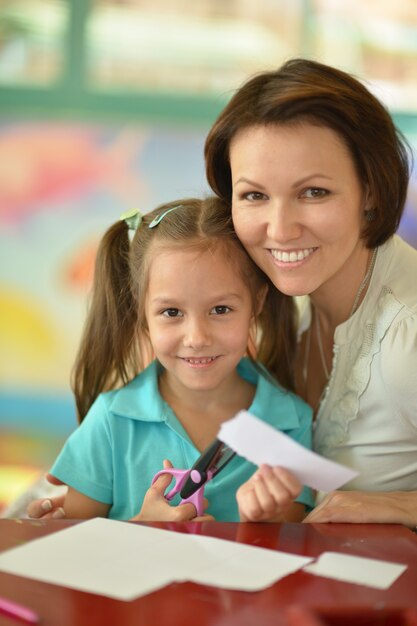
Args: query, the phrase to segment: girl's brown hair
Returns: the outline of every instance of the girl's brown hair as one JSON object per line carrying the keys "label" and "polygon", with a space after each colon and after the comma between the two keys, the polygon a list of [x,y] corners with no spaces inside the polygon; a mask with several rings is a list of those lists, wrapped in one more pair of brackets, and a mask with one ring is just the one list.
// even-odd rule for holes
{"label": "girl's brown hair", "polygon": [[[295,310],[292,298],[279,293],[246,253],[235,233],[231,218],[230,206],[219,198],[185,199],[163,205],[144,216],[131,242],[126,221],[119,221],[106,232],[98,249],[91,302],[83,335],[73,371],[72,383],[79,419],[83,419],[94,401],[100,393],[126,383],[146,367],[152,355],[152,347],[149,342],[145,312],[145,305],[150,264],[154,255],[163,247],[183,249],[190,246],[203,252],[209,250],[225,254],[226,261],[233,264],[250,290],[256,323],[256,337],[249,338],[247,352],[252,360],[256,358],[281,385],[293,390],[293,357],[295,350]],[[156,227],[148,228],[151,221],[172,207],[178,207],[166,214]],[[256,316],[260,296],[267,291],[262,311]]]}
{"label": "girl's brown hair", "polygon": [[229,150],[231,141],[238,131],[254,126],[275,124],[280,125],[307,122],[328,127],[335,131],[348,147],[360,180],[373,202],[372,220],[367,223],[363,231],[363,237],[368,247],[372,248],[385,242],[398,228],[405,202],[409,178],[408,145],[401,133],[396,129],[388,112],[378,99],[356,78],[335,68],[313,61],[293,58],[276,71],[262,73],[252,78],[237,91],[214,124],[208,135],[205,146],[206,169],[208,181],[215,193],[231,204],[232,182],[229,158]]}

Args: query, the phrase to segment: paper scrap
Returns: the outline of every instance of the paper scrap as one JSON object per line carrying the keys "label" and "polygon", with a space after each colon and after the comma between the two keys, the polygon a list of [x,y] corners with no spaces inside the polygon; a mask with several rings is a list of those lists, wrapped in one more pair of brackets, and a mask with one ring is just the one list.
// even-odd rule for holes
{"label": "paper scrap", "polygon": [[[201,536],[194,536],[196,542],[202,541],[205,547],[211,544],[217,555],[214,563],[208,567],[201,567],[201,571],[193,577],[193,582],[235,590],[256,591],[263,589],[282,578],[302,568],[313,561],[313,557],[306,557],[268,549]],[[221,553],[225,558],[220,562],[219,558]]]}
{"label": "paper scrap", "polygon": [[253,591],[269,586],[281,578],[300,569],[314,559],[214,538],[176,532],[101,518],[95,518],[0,553],[0,571],[127,601],[149,593],[173,582],[190,581],[224,588]]}
{"label": "paper scrap", "polygon": [[377,559],[366,558],[334,552],[324,552],[315,563],[310,564],[303,568],[303,571],[316,575],[327,577],[346,582],[369,586],[379,589],[388,589],[407,568],[407,565],[395,563]]}
{"label": "paper scrap", "polygon": [[302,484],[323,491],[331,491],[338,488],[359,474],[355,471],[321,456],[299,444],[294,440],[246,411],[240,411],[235,417],[223,423],[217,437],[237,453],[256,465],[267,464],[273,466],[281,466],[291,471]]}

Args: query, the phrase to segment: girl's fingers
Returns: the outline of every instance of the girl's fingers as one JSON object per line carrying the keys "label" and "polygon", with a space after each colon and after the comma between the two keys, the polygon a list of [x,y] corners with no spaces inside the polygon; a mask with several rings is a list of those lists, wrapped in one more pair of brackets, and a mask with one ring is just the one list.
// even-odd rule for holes
{"label": "girl's fingers", "polygon": [[191,520],[193,521],[200,522],[215,521],[215,519],[212,515],[206,514],[205,515],[199,516],[196,517]]}
{"label": "girl's fingers", "polygon": [[299,495],[302,489],[302,485],[292,473],[284,468],[280,467],[271,467],[267,465],[263,465],[260,469],[260,473],[263,477],[269,488],[273,494],[280,494],[285,492],[288,493],[290,498],[293,499]]}
{"label": "girl's fingers", "polygon": [[165,474],[160,475],[156,481],[151,485],[151,489],[152,489],[159,495],[164,495],[166,491],[173,479],[172,475],[168,473],[163,473]]}
{"label": "girl's fingers", "polygon": [[190,503],[180,504],[180,505],[171,507],[172,513],[172,521],[195,521],[197,513],[196,509],[194,505]]}
{"label": "girl's fingers", "polygon": [[[163,495],[173,479],[172,475],[168,473],[160,475],[157,480],[156,480],[151,487],[160,495]],[[167,459],[163,459],[163,469],[165,470],[172,469],[173,467],[172,463]]]}
{"label": "girl's fingers", "polygon": [[270,519],[284,512],[292,503],[294,499],[300,492],[301,486],[298,480],[289,472],[283,468],[274,467],[274,468],[263,464],[253,476],[238,492],[238,503],[242,521],[259,521],[263,519]]}
{"label": "girl's fingers", "polygon": [[280,467],[274,467],[273,471],[275,475],[285,486],[292,496],[294,499],[301,493],[303,486],[295,476],[288,470],[284,468]]}
{"label": "girl's fingers", "polygon": [[250,484],[246,484],[243,488],[239,489],[237,497],[241,522],[254,521],[259,520],[262,516],[263,512],[257,497],[255,490]]}
{"label": "girl's fingers", "polygon": [[263,512],[267,514],[272,514],[277,512],[277,508],[288,501],[288,493],[279,482],[278,484],[269,476],[265,479],[263,474],[259,473],[254,480],[254,490],[259,503],[259,505]]}

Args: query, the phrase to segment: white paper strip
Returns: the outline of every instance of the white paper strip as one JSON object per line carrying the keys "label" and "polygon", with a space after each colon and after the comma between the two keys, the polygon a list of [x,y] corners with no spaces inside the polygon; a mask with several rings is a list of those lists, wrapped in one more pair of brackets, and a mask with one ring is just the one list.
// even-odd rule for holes
{"label": "white paper strip", "polygon": [[305,567],[303,571],[316,575],[327,577],[346,582],[369,586],[379,589],[388,589],[402,573],[407,569],[406,565],[389,562],[377,559],[372,559],[332,552],[325,552],[320,556],[316,562]]}
{"label": "white paper strip", "polygon": [[246,411],[240,411],[235,417],[222,424],[217,437],[240,455],[256,465],[265,464],[284,467],[292,472],[302,484],[323,491],[330,491],[338,488],[359,474],[351,469],[329,460],[305,448],[289,437]]}
{"label": "white paper strip", "polygon": [[127,601],[156,590],[173,582],[182,581],[193,581],[224,588],[247,590],[258,590],[301,568],[313,559],[209,537],[189,535],[101,518],[97,518],[32,541],[0,554],[0,571]]}
{"label": "white paper strip", "polygon": [[[203,568],[203,563],[199,573],[192,578],[194,582],[230,589],[252,591],[257,591],[269,586],[274,582],[300,569],[314,560],[310,557],[305,557],[267,549],[205,537],[193,536],[196,542],[201,541],[205,547],[212,545],[213,550],[216,554],[216,559],[211,566]],[[221,554],[224,558],[220,561]]]}

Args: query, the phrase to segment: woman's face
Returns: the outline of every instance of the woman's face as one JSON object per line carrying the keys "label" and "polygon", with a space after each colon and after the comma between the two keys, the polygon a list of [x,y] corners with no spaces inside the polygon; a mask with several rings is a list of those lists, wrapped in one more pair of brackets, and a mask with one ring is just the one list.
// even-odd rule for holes
{"label": "woman's face", "polygon": [[326,284],[330,289],[354,274],[353,269],[361,269],[366,250],[361,234],[364,222],[364,211],[368,206],[349,151],[337,133],[326,127],[305,123],[289,126],[272,125],[251,127],[238,132],[231,142],[230,157],[233,190],[232,209],[234,225],[239,237],[251,256],[279,290],[288,295],[311,294]]}

